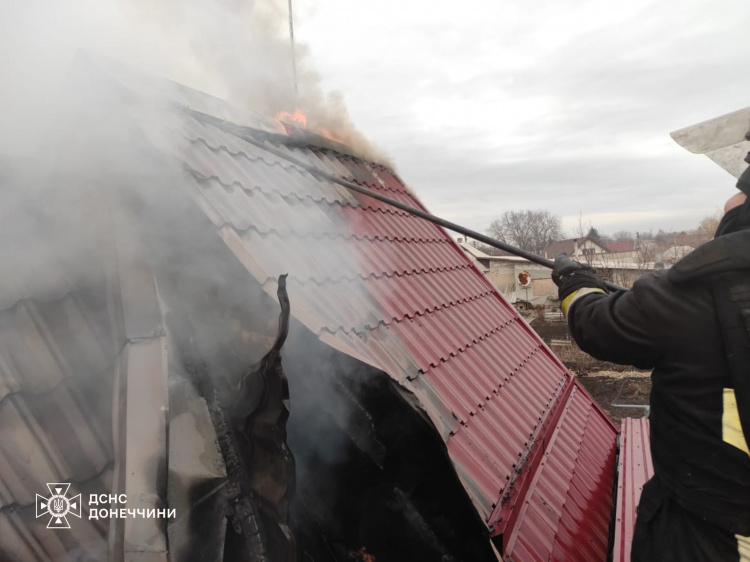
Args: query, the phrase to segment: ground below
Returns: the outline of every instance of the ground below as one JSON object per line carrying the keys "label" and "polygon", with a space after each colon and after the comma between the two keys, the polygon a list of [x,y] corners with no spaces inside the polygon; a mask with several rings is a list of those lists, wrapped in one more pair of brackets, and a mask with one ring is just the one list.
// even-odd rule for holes
{"label": "ground below", "polygon": [[622,405],[647,405],[649,401],[649,395],[651,386],[650,373],[634,371],[619,372],[615,371],[600,371],[587,375],[579,376],[579,380],[598,402],[618,423],[625,417],[643,417],[645,413],[644,407],[622,407]]}
{"label": "ground below", "polygon": [[[530,322],[532,326],[553,351],[579,380],[594,398],[618,423],[625,417],[642,417],[645,413],[643,406],[648,405],[651,386],[650,371],[642,371],[630,366],[623,366],[597,360],[582,352],[571,339],[566,322],[546,321],[540,318],[532,318]],[[642,407],[622,407],[622,405],[633,405]]]}

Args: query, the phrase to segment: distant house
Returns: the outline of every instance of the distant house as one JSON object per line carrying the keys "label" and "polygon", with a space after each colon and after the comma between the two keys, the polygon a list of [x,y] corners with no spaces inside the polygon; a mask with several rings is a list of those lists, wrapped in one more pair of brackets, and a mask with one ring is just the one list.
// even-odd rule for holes
{"label": "distant house", "polygon": [[464,238],[458,238],[457,242],[470,258],[478,267],[481,270],[486,274],[490,272],[490,261],[494,258],[479,249],[464,241]]}
{"label": "distant house", "polygon": [[607,252],[607,249],[589,237],[582,237],[551,242],[544,250],[544,256],[552,260],[558,255],[564,253],[570,257],[591,256]]}
{"label": "distant house", "polygon": [[674,264],[688,254],[693,251],[693,247],[689,245],[676,245],[670,247],[662,252],[661,252],[659,261],[663,262],[665,264]]}
{"label": "distant house", "polygon": [[527,302],[536,305],[545,305],[550,298],[557,299],[557,289],[551,278],[551,269],[535,264],[524,258],[505,253],[501,255],[489,255],[461,239],[457,239],[459,244],[469,256],[506,298],[510,303]]}
{"label": "distant house", "polygon": [[635,244],[633,240],[625,240],[623,241],[615,241],[606,243],[605,247],[607,251],[613,253],[628,252],[632,252],[635,248]]}
{"label": "distant house", "polygon": [[658,257],[657,246],[654,240],[647,240],[637,236],[635,240],[628,240],[617,242],[609,242],[604,247],[588,237],[553,242],[545,250],[546,257],[552,259],[561,253],[565,254],[596,269],[598,273],[614,283],[629,287],[644,273],[661,267]]}

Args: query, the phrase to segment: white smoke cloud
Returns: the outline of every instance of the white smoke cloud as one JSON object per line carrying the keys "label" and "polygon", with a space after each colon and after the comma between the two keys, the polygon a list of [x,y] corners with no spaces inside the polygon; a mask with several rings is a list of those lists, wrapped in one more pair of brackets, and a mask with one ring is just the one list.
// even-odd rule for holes
{"label": "white smoke cloud", "polygon": [[299,42],[295,48],[298,90],[295,94],[288,23],[288,8],[286,0],[200,0],[185,2],[174,0],[75,0],[57,3],[39,0],[9,5],[0,26],[0,68],[4,77],[0,92],[0,153],[15,154],[26,152],[44,133],[46,124],[59,110],[59,91],[75,53],[84,50],[120,61],[225,99],[234,105],[268,116],[300,108],[307,114],[309,129],[329,134],[366,158],[385,160],[352,124],[341,93],[322,91],[320,74],[314,70],[309,48]]}

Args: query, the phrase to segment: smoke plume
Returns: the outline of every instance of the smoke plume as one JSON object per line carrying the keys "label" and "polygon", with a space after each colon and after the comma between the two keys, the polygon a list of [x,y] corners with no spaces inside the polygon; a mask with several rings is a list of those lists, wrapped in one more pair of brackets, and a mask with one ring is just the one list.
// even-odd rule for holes
{"label": "smoke plume", "polygon": [[[121,323],[105,304],[121,296],[113,279],[125,287],[137,272],[153,271],[154,291],[145,272],[143,285],[131,286],[139,308],[121,307],[166,327],[169,352],[169,384],[182,384],[191,359],[199,359],[215,386],[228,388],[265,354],[274,335],[279,304],[266,296],[269,282],[288,272],[292,314],[320,296],[315,282],[308,279],[310,256],[315,256],[341,278],[354,279],[348,293],[354,302],[365,303],[369,297],[358,274],[358,258],[330,240],[342,240],[348,232],[343,216],[338,221],[305,205],[279,205],[279,224],[273,225],[288,238],[284,259],[255,280],[214,231],[214,225],[190,196],[198,180],[183,169],[201,163],[196,154],[216,151],[215,162],[250,161],[210,145],[205,129],[164,106],[164,98],[183,102],[166,83],[154,81],[164,92],[141,92],[137,71],[121,84],[115,60],[203,91],[265,117],[298,108],[306,113],[310,128],[346,143],[365,158],[381,160],[351,123],[340,94],[325,94],[306,47],[297,45],[298,97],[295,93],[285,1],[71,0],[62,4],[33,0],[8,7],[0,26],[0,64],[4,77],[0,90],[0,233],[1,310],[9,318],[16,303],[33,300],[55,304],[66,294],[88,289],[87,309],[95,310],[112,333],[103,352],[114,365],[130,334],[120,333]],[[343,465],[350,424],[363,435],[373,425],[354,399],[332,404],[334,397],[350,395],[332,372],[333,359],[313,332],[294,322],[283,363],[290,373],[292,419],[288,425],[301,470],[320,461]],[[70,381],[93,391],[83,410],[97,414],[83,426],[101,429],[107,464],[118,466],[113,456],[124,415],[112,416],[113,368],[71,372]],[[247,198],[227,211],[247,238],[268,235],[263,224],[246,224],[245,209],[266,195],[233,192]],[[225,193],[218,180],[233,186],[235,166],[216,166],[218,179],[200,189]],[[321,436],[310,422],[310,414],[322,411],[333,420]],[[77,452],[76,432],[55,444]],[[76,481],[91,475],[73,469],[60,477]],[[322,372],[314,385],[309,382],[310,361]],[[6,425],[0,432],[0,440],[10,441],[16,428]],[[115,490],[119,482],[106,481],[99,492]],[[285,181],[277,175],[265,186],[272,189]],[[88,551],[98,547],[99,535],[94,542],[77,545]],[[180,472],[177,463],[171,456],[168,470]],[[103,56],[77,57],[80,50]],[[330,490],[340,485],[330,478]]]}
{"label": "smoke plume", "polygon": [[[42,134],[44,122],[55,109],[54,93],[77,50],[85,50],[124,62],[157,75],[166,77],[224,99],[236,106],[269,117],[299,108],[305,113],[311,130],[350,146],[358,156],[375,161],[387,160],[353,125],[340,92],[325,93],[307,46],[298,42],[295,47],[297,89],[293,74],[292,51],[289,32],[287,0],[197,0],[186,2],[175,0],[76,0],[52,4],[37,0],[12,6],[0,26],[0,60],[6,79],[0,94],[0,124],[23,130],[23,135]],[[0,153],[12,150],[0,144]],[[9,110],[12,105],[23,105],[20,109]]]}

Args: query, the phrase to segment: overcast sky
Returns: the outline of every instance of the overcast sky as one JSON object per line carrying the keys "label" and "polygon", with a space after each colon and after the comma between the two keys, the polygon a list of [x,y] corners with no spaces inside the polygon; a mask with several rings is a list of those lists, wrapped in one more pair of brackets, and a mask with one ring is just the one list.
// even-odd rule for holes
{"label": "overcast sky", "polygon": [[[734,179],[705,157],[690,154],[671,140],[669,132],[750,105],[750,3],[745,0],[677,0],[613,2],[576,0],[535,1],[295,0],[296,35],[310,50],[304,68],[318,70],[324,91],[340,90],[357,127],[392,156],[401,175],[433,213],[481,231],[506,210],[547,209],[562,216],[570,231],[580,216],[603,232],[693,228],[704,217],[717,212],[734,190]],[[272,7],[252,29],[241,18],[253,0],[226,2],[163,0],[25,0],[4,3],[0,31],[0,154],[16,150],[30,131],[39,130],[55,108],[53,92],[77,48],[91,49],[222,96],[221,79],[289,77],[289,65],[279,62],[286,54],[286,0],[255,0],[257,6]],[[277,37],[272,49],[246,57],[255,44],[241,41],[268,21]]]}
{"label": "overcast sky", "polygon": [[626,2],[581,1],[501,1],[464,0],[460,2],[380,0],[376,2],[328,0],[307,5],[299,1],[297,35],[308,43],[314,64],[322,74],[324,88],[342,90],[356,125],[392,155],[403,178],[434,213],[483,231],[492,219],[509,209],[544,208],[561,215],[570,230],[581,215],[602,231],[694,228],[702,217],[717,212],[734,190],[735,179],[703,156],[692,155],[672,141],[669,132],[750,105],[750,3],[745,1],[633,0]]}

